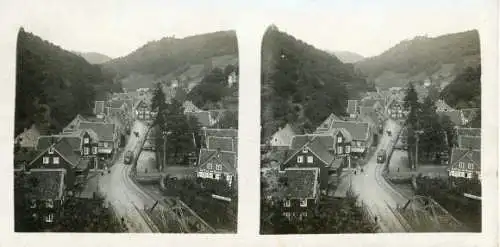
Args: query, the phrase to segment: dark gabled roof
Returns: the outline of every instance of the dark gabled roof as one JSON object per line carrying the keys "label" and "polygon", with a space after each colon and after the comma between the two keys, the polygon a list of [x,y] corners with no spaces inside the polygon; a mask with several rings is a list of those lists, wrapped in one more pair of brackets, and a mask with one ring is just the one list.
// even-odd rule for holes
{"label": "dark gabled roof", "polygon": [[331,125],[333,121],[339,121],[343,120],[334,114],[332,112],[319,126],[317,130],[321,131],[322,130],[328,130],[328,129]]}
{"label": "dark gabled roof", "polygon": [[237,155],[235,152],[231,152],[218,150],[214,150],[202,148],[203,149],[200,149],[199,159],[198,161],[200,166],[204,165],[206,162],[212,159],[216,159],[222,164],[229,170],[231,170],[236,171],[237,167]]}
{"label": "dark gabled roof", "polygon": [[64,187],[64,178],[66,173],[65,169],[30,169],[30,171],[26,173],[25,181],[30,188],[26,194],[26,198],[30,199],[41,200],[45,200],[49,199],[56,200],[60,199],[63,195]]}
{"label": "dark gabled roof", "polygon": [[212,126],[212,121],[213,119],[210,111],[200,111],[196,112],[186,112],[187,115],[193,117],[197,119],[201,126],[205,127],[209,127]]}
{"label": "dark gabled roof", "polygon": [[436,112],[443,112],[450,111],[454,111],[455,109],[448,105],[444,100],[440,99],[435,102]]}
{"label": "dark gabled roof", "polygon": [[217,129],[206,128],[202,129],[203,134],[207,136],[229,137],[238,137],[238,129]]}
{"label": "dark gabled roof", "polygon": [[313,142],[318,142],[322,145],[328,149],[333,148],[334,142],[335,141],[333,135],[329,134],[307,134],[303,135],[296,135],[292,137],[291,145],[290,148],[294,150],[300,149],[301,148],[308,143]]}
{"label": "dark gabled roof", "polygon": [[353,140],[367,140],[369,136],[369,124],[364,122],[350,121],[332,121],[330,126],[327,131],[317,131],[317,133],[321,133],[330,132],[334,131],[336,129],[340,129],[342,128],[348,131],[352,137]]}
{"label": "dark gabled roof", "polygon": [[80,122],[80,123],[77,128],[80,129],[90,129],[94,131],[97,135],[99,139],[99,141],[113,141],[114,139],[114,128],[115,128],[114,124],[110,123],[90,122]]}
{"label": "dark gabled roof", "polygon": [[64,139],[69,146],[70,146],[73,151],[79,151],[81,148],[81,144],[82,140],[80,136],[72,135],[72,133],[68,133],[64,135],[41,136],[38,139],[38,140],[36,148],[38,150],[44,150],[51,146],[54,143],[56,143]]}
{"label": "dark gabled roof", "polygon": [[219,149],[223,151],[237,152],[237,138],[230,137],[226,137],[208,136],[207,139],[207,149],[215,150]]}
{"label": "dark gabled roof", "polygon": [[54,145],[54,147],[55,151],[59,153],[65,160],[69,162],[72,167],[77,167],[79,163],[81,158],[80,155],[76,154],[66,139],[62,139]]}
{"label": "dark gabled roof", "polygon": [[309,150],[312,152],[323,162],[328,166],[332,163],[335,158],[335,156],[329,151],[329,147],[325,146],[320,141],[314,141],[314,140],[305,146],[309,148]]}
{"label": "dark gabled roof", "polygon": [[457,148],[453,148],[452,151],[450,162],[451,165],[453,165],[460,160],[465,156],[466,156],[473,160],[479,164],[481,164],[481,154],[480,150],[476,150]]}
{"label": "dark gabled roof", "polygon": [[467,136],[476,136],[480,137],[481,135],[481,129],[479,128],[457,128],[457,134],[458,136],[462,135]]}
{"label": "dark gabled roof", "polygon": [[284,197],[289,199],[293,198],[302,199],[311,198],[315,198],[317,194],[317,187],[319,175],[319,168],[290,168],[285,170],[284,177],[286,178],[286,182],[284,190]]}
{"label": "dark gabled roof", "polygon": [[458,136],[458,147],[464,149],[481,150],[481,137],[473,136]]}
{"label": "dark gabled roof", "polygon": [[359,102],[359,100],[348,100],[348,104],[346,113],[347,112],[349,114],[357,114],[357,110]]}

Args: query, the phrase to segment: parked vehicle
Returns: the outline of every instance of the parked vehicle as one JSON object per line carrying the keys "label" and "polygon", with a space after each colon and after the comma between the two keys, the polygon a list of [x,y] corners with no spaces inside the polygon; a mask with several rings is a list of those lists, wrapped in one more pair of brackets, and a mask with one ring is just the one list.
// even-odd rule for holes
{"label": "parked vehicle", "polygon": [[384,163],[386,160],[386,155],[387,155],[385,150],[383,149],[382,149],[378,152],[377,157],[377,163]]}
{"label": "parked vehicle", "polygon": [[131,164],[134,154],[133,153],[131,150],[128,150],[125,155],[124,159],[124,163],[127,164]]}

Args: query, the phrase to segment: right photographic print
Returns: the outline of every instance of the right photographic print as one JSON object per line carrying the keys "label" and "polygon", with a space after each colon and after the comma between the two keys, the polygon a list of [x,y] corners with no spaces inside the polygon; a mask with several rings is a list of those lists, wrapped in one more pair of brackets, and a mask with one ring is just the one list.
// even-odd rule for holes
{"label": "right photographic print", "polygon": [[[407,232],[482,232],[481,180],[481,55],[477,8],[472,2],[461,1],[447,11],[443,0],[442,6],[430,3],[425,9],[397,3],[388,10],[375,5],[370,14],[365,10],[353,11],[352,6],[340,6],[334,12],[346,11],[328,23],[321,20],[322,11],[317,11],[317,20],[297,21],[285,21],[278,18],[265,32],[262,43],[260,175],[261,179],[260,234],[386,233]],[[353,26],[349,27],[348,19],[353,20]],[[311,5],[301,11],[312,10]],[[363,20],[355,19],[364,15]]]}

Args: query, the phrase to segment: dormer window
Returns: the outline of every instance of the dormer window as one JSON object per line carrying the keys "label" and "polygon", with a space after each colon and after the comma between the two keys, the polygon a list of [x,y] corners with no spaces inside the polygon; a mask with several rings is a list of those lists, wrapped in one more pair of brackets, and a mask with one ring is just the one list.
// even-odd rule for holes
{"label": "dormer window", "polygon": [[84,144],[88,144],[89,142],[89,138],[84,138]]}
{"label": "dormer window", "polygon": [[302,153],[308,153],[308,149],[307,148],[303,148],[302,151]]}
{"label": "dormer window", "polygon": [[343,139],[342,136],[338,136],[337,139],[337,143],[342,143]]}
{"label": "dormer window", "polygon": [[48,151],[49,154],[53,154],[54,152],[54,148],[52,147],[50,147]]}

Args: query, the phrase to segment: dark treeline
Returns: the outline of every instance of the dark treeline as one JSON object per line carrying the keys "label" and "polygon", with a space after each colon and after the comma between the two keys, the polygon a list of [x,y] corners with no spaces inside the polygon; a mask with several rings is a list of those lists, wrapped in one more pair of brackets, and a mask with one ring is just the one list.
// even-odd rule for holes
{"label": "dark treeline", "polygon": [[353,64],[345,64],[335,57],[328,53],[296,39],[292,36],[279,31],[274,25],[265,33],[262,48],[262,86],[261,90],[262,110],[261,115],[263,127],[262,133],[264,138],[270,135],[281,126],[288,122],[303,130],[310,131],[320,123],[331,113],[344,115],[347,98],[357,98],[359,93],[368,89],[367,83],[363,76],[355,72]]}
{"label": "dark treeline", "polygon": [[450,84],[445,87],[441,94],[445,101],[451,106],[458,109],[467,108],[481,108],[481,66],[473,68],[474,67],[468,67],[461,72]]}
{"label": "dark treeline", "polygon": [[187,68],[189,64],[203,64],[213,57],[227,55],[236,55],[238,51],[236,33],[233,31],[221,31],[212,33],[191,36],[180,39],[172,37],[166,37],[160,40],[149,42],[127,56],[112,60],[104,64],[105,67],[116,72],[121,76],[125,76],[133,72],[144,74],[153,74],[159,76],[165,75],[183,68]]}
{"label": "dark treeline", "polygon": [[84,58],[63,49],[31,33],[25,31],[21,28],[18,35],[17,48],[16,81],[15,135],[18,134],[35,122],[42,131],[57,132],[78,113],[85,114],[92,112],[94,98],[103,98],[107,92],[116,91],[121,91],[121,85],[113,82],[113,74],[103,72],[99,66],[89,64]]}

